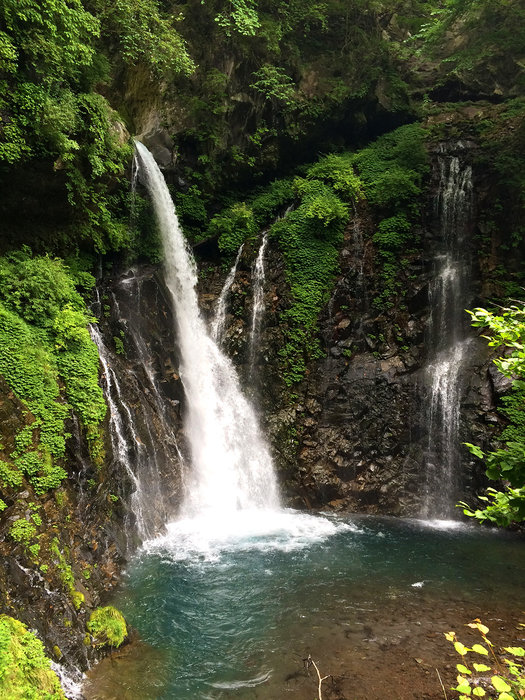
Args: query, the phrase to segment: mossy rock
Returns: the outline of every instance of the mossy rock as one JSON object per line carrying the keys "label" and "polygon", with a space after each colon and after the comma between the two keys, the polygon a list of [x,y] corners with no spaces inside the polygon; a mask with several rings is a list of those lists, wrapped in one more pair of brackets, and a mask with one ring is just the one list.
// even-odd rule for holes
{"label": "mossy rock", "polygon": [[65,700],[65,696],[61,688],[58,678],[51,668],[50,661],[46,656],[42,642],[20,622],[6,615],[0,615],[0,696],[5,700]]}

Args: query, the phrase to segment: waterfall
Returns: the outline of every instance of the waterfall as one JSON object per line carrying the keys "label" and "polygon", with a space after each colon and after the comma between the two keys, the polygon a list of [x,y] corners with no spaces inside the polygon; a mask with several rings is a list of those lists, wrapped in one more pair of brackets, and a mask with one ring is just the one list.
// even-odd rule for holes
{"label": "waterfall", "polygon": [[[448,154],[443,146],[438,157],[439,175],[439,188],[435,203],[440,236],[440,250],[435,259],[429,294],[431,312],[428,331],[428,342],[432,352],[430,364],[427,371],[430,394],[428,413],[429,434],[426,459],[426,478],[423,514],[427,517],[450,517],[454,511],[454,504],[460,489],[460,474],[459,431],[461,388],[461,371],[466,352],[468,323],[464,309],[469,303],[470,269],[468,257],[468,225],[471,217],[472,201],[472,170],[470,165],[463,164],[457,155]],[[463,148],[462,144],[457,144],[458,150]]]}
{"label": "waterfall", "polygon": [[[138,444],[130,409],[124,401],[117,376],[110,365],[108,350],[97,326],[90,324],[90,331],[91,336],[97,347],[103,371],[102,384],[109,411],[110,435],[114,459],[123,467],[130,480],[132,486],[131,501],[131,509],[135,517],[137,532],[140,538],[144,539],[153,534],[155,530],[149,526],[147,515],[147,503],[141,481],[135,472],[133,466],[134,461],[132,454],[134,444]],[[131,528],[124,528],[127,533]]]}
{"label": "waterfall", "polygon": [[250,375],[253,375],[255,360],[258,348],[260,336],[261,324],[265,309],[264,300],[265,268],[264,258],[268,240],[268,231],[264,231],[261,243],[253,270],[253,302],[251,323],[249,339],[249,367]]}
{"label": "waterfall", "polygon": [[210,329],[210,333],[213,340],[219,345],[221,344],[225,329],[226,320],[227,302],[231,287],[235,279],[237,269],[243,250],[244,244],[242,244],[239,249],[234,263],[226,279],[218,299],[214,316]]}
{"label": "waterfall", "polygon": [[136,146],[140,168],[139,177],[151,195],[164,249],[165,280],[170,293],[174,310],[180,355],[180,374],[186,397],[184,428],[191,456],[191,469],[187,475],[182,515],[188,517],[210,514],[214,520],[234,512],[278,507],[279,499],[272,461],[252,407],[241,392],[238,379],[233,365],[208,334],[199,310],[195,287],[197,279],[195,262],[183,236],[169,192],[161,172],[150,153],[140,142]]}

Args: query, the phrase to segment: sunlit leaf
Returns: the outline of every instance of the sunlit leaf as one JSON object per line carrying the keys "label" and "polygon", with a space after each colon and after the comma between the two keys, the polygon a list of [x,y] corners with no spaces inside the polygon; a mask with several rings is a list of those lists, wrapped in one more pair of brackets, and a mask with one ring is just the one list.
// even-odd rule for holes
{"label": "sunlit leaf", "polygon": [[446,637],[447,641],[453,642],[455,638],[455,632],[451,631],[452,632],[444,633],[445,639]]}
{"label": "sunlit leaf", "polygon": [[474,629],[478,629],[481,633],[486,635],[489,631],[489,628],[482,624],[480,620],[479,619],[475,619],[475,620],[467,625],[468,626]]}
{"label": "sunlit leaf", "polygon": [[483,688],[479,687],[475,687],[473,690],[473,695],[478,697],[482,697],[486,695],[486,691]]}
{"label": "sunlit leaf", "polygon": [[481,673],[483,672],[490,671],[490,667],[484,664],[473,663],[474,670]]}
{"label": "sunlit leaf", "polygon": [[511,686],[502,678],[499,676],[492,676],[491,681],[494,688],[500,693],[505,692],[511,690]]}
{"label": "sunlit leaf", "polygon": [[504,650],[518,657],[524,657],[525,655],[525,649],[521,647],[505,647]]}
{"label": "sunlit leaf", "polygon": [[459,672],[465,674],[469,675],[473,672],[470,672],[472,671],[462,664],[457,664],[456,667]]}
{"label": "sunlit leaf", "polygon": [[506,692],[499,693],[498,700],[513,700],[515,699],[511,695]]}
{"label": "sunlit leaf", "polygon": [[457,641],[454,643],[454,647],[457,653],[463,656],[467,654],[469,650],[468,648],[464,646],[461,642]]}
{"label": "sunlit leaf", "polygon": [[488,655],[488,652],[486,648],[479,644],[475,644],[472,648],[472,651],[476,651],[474,652],[484,655]]}
{"label": "sunlit leaf", "polygon": [[467,679],[464,679],[463,682],[459,683],[455,689],[457,692],[461,693],[465,693],[465,694],[470,696],[472,691]]}

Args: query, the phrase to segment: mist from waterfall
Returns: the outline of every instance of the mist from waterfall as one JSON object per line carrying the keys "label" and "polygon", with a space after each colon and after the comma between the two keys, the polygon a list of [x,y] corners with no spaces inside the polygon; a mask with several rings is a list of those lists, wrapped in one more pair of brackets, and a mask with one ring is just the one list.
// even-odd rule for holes
{"label": "mist from waterfall", "polygon": [[[454,514],[455,502],[460,492],[460,438],[459,433],[461,386],[461,372],[468,344],[467,333],[468,324],[465,309],[469,304],[470,282],[470,265],[468,253],[468,229],[472,208],[472,168],[461,160],[460,156],[448,153],[444,147],[438,156],[439,176],[439,188],[435,203],[440,235],[440,249],[435,259],[429,294],[431,312],[428,331],[428,341],[432,354],[427,371],[429,388],[428,423],[429,434],[426,458],[426,476],[423,513],[425,517],[449,517]],[[463,144],[457,144],[460,153]]]}
{"label": "mist from waterfall", "polygon": [[224,518],[231,514],[279,507],[278,490],[271,457],[253,409],[242,393],[233,364],[220,350],[208,333],[199,309],[196,291],[197,273],[194,258],[185,241],[164,177],[150,153],[140,142],[136,146],[139,164],[139,178],[151,194],[164,248],[165,280],[170,293],[174,311],[180,356],[179,370],[186,397],[184,427],[191,458],[185,481],[185,493],[181,518],[212,516],[209,522],[216,522],[216,516]]}

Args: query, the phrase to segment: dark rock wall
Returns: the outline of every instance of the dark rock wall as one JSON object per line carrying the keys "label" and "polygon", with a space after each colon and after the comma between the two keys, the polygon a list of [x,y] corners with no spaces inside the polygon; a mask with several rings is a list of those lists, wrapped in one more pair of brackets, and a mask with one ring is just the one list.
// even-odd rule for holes
{"label": "dark rock wall", "polygon": [[[228,327],[223,344],[245,378],[245,385],[264,417],[288,502],[299,507],[326,507],[413,516],[421,512],[425,462],[430,438],[428,432],[429,383],[426,370],[431,354],[428,337],[429,287],[433,259],[439,248],[439,228],[434,205],[439,178],[435,159],[427,190],[416,250],[408,254],[408,264],[399,273],[404,294],[389,309],[373,304],[380,287],[380,262],[372,241],[373,228],[372,213],[362,206],[347,227],[340,255],[340,273],[319,323],[326,357],[310,366],[307,377],[299,386],[288,388],[280,381],[278,352],[283,343],[283,329],[279,322],[279,313],[286,308],[288,291],[281,256],[270,241],[267,257],[266,312],[254,376],[249,376],[247,346],[252,304],[251,275],[258,245],[246,246],[231,290]],[[460,440],[486,446],[502,425],[497,413],[490,354],[485,342],[472,330],[468,354],[462,372]],[[464,306],[480,304],[484,259],[479,260],[476,247],[477,207],[472,216],[470,242],[464,254],[473,261],[470,295]],[[482,464],[461,447],[462,498],[468,498],[485,483]],[[211,310],[222,280],[211,266],[202,283],[204,305]],[[472,161],[475,148],[464,156]]]}

